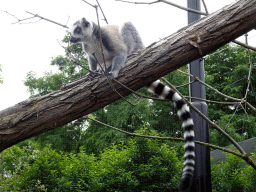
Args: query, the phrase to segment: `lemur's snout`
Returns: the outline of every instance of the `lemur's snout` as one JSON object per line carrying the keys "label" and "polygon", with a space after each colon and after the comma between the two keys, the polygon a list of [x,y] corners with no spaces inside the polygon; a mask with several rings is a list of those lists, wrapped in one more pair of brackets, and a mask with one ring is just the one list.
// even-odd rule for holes
{"label": "lemur's snout", "polygon": [[76,38],[72,36],[71,36],[69,40],[70,40],[71,43],[76,43],[81,40],[79,39],[81,38]]}

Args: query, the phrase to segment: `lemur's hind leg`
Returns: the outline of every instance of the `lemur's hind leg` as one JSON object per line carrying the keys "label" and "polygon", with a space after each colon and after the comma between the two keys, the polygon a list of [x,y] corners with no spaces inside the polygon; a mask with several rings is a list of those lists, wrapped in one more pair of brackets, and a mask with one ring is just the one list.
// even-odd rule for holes
{"label": "lemur's hind leg", "polygon": [[145,47],[139,34],[134,26],[131,22],[127,22],[125,23],[124,23],[120,30],[120,32],[123,38],[123,40],[127,47],[127,51],[128,55],[130,55],[140,49],[146,48]]}

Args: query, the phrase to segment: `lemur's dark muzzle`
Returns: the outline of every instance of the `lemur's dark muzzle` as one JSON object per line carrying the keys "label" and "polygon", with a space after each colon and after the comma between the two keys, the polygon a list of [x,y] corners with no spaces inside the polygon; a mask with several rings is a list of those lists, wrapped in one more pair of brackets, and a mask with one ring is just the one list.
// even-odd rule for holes
{"label": "lemur's dark muzzle", "polygon": [[72,43],[76,43],[81,40],[79,39],[81,38],[76,38],[72,36],[70,38],[70,42]]}

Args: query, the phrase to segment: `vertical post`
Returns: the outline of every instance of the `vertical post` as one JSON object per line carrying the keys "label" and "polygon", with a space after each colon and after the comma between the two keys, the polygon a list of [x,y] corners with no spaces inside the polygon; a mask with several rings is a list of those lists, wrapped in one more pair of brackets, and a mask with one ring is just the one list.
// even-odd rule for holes
{"label": "vertical post", "polygon": [[[209,147],[201,146],[203,145],[196,144],[195,151],[195,165],[194,180],[189,192],[212,192],[211,184],[211,180],[210,157],[210,151]],[[205,142],[209,142],[209,131],[207,122],[195,112],[196,111],[191,110],[194,122],[195,132],[195,140]],[[189,73],[196,76],[200,78],[200,80],[204,81],[204,62],[203,57],[194,61],[189,64]],[[198,82],[190,84],[190,96],[192,97],[201,98],[205,99],[205,89],[204,85],[203,85]],[[204,115],[208,116],[208,112],[207,104],[200,100],[195,99],[191,99],[191,101],[195,107],[201,111]],[[200,11],[200,0],[187,0],[188,7]],[[196,13],[188,12],[188,24],[189,24],[201,18],[201,15]],[[190,77],[190,82],[194,80]]]}

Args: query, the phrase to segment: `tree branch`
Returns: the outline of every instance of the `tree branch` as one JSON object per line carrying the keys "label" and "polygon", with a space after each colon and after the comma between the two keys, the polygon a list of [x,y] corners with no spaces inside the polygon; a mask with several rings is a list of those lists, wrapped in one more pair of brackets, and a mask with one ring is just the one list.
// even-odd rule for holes
{"label": "tree branch", "polygon": [[[83,118],[85,119],[89,119],[96,122],[100,124],[108,127],[115,130],[126,134],[130,136],[133,136],[147,138],[154,139],[167,140],[180,141],[184,141],[186,140],[182,138],[172,137],[168,137],[152,136],[136,134],[129,132],[125,131],[101,122],[97,120],[91,118],[87,116]],[[194,141],[195,143],[209,147],[216,149],[218,149],[228,153],[230,153],[237,156],[242,158],[250,165],[256,170],[256,163],[252,161],[252,159],[247,155],[249,154],[241,154],[235,151],[214,145],[212,144],[199,141]]]}
{"label": "tree branch", "polygon": [[[134,54],[128,58],[126,63],[116,80],[135,91],[169,73],[174,70],[183,66],[190,62],[214,51],[220,47],[256,27],[256,0],[241,0],[225,7],[214,13],[191,24],[175,33],[152,44],[143,50]],[[0,151],[1,151],[19,142],[68,123],[74,120],[97,110],[119,99],[119,95],[111,89],[111,87],[103,76],[92,81],[85,81],[86,78],[79,79],[71,83],[59,90],[43,96],[26,100],[0,112]],[[128,96],[131,92],[115,82],[113,83],[117,91],[124,96]]]}
{"label": "tree branch", "polygon": [[195,13],[203,15],[207,15],[206,13],[198,11],[198,10],[193,9],[184,7],[174,3],[164,0],[158,0],[151,2],[133,2],[122,0],[115,0],[118,1],[127,3],[136,4],[147,4],[149,5],[162,2],[163,3],[171,5],[175,7],[186,11]]}
{"label": "tree branch", "polygon": [[46,18],[36,14],[31,13],[27,11],[26,12],[32,15],[34,15],[34,17],[37,17],[50,22],[56,24],[65,28],[69,28],[65,25],[63,25],[61,24]]}

